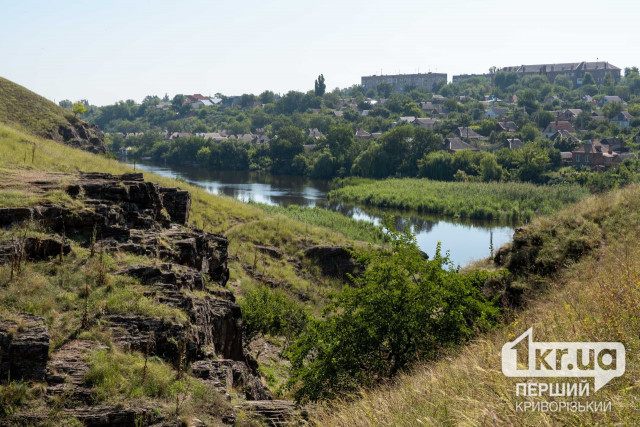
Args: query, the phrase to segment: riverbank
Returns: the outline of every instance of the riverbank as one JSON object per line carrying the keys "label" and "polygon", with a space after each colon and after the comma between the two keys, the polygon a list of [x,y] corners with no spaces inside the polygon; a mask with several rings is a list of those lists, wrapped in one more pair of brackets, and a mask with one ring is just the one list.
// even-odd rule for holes
{"label": "riverbank", "polygon": [[510,182],[506,183],[448,182],[407,178],[378,180],[346,179],[338,183],[339,188],[335,188],[328,193],[328,199],[352,203],[356,203],[383,208],[408,209],[423,213],[439,214],[452,217],[520,222],[527,222],[537,215],[548,215],[570,204],[577,202],[589,194],[588,190],[576,185],[558,185],[542,186],[526,183]]}

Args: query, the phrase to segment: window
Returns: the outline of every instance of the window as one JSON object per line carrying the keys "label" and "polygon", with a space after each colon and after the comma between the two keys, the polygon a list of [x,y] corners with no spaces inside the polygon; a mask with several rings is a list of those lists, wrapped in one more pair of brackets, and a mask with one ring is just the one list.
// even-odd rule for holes
{"label": "window", "polygon": [[579,163],[580,161],[580,155],[576,155],[575,158],[576,163]]}

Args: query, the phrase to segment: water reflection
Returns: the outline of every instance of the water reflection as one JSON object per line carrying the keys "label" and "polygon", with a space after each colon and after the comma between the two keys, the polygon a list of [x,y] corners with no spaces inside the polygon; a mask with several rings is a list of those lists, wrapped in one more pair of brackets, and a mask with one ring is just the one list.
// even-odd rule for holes
{"label": "water reflection", "polygon": [[279,176],[263,173],[228,171],[213,171],[201,168],[182,166],[169,167],[146,164],[136,164],[137,168],[167,177],[183,179],[188,182],[203,187],[210,193],[232,197],[246,202],[250,201],[281,206],[298,205],[310,207],[317,206],[338,212],[346,216],[379,224],[383,221],[384,215],[393,215],[395,229],[410,228],[416,235],[417,243],[422,250],[431,255],[435,252],[436,245],[441,242],[443,251],[448,251],[455,264],[462,265],[489,256],[491,247],[496,249],[511,240],[513,233],[512,225],[488,221],[452,219],[434,215],[428,215],[411,212],[371,208],[327,200],[328,182],[293,176]]}

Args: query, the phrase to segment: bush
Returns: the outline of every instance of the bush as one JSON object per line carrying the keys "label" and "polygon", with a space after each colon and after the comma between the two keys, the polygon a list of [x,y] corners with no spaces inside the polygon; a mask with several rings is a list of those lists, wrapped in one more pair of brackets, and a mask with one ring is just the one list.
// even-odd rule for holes
{"label": "bush", "polygon": [[382,380],[393,376],[417,360],[427,360],[435,358],[440,348],[463,343],[480,330],[486,330],[494,325],[499,311],[493,304],[485,299],[480,289],[489,276],[486,272],[460,274],[452,268],[451,261],[437,250],[433,260],[423,259],[412,234],[394,232],[390,222],[387,226],[392,249],[376,248],[370,253],[357,254],[358,260],[366,266],[365,272],[356,279],[353,287],[345,286],[328,308],[323,319],[311,320],[305,331],[287,351],[292,364],[292,374],[289,386],[296,389],[295,396],[298,401],[317,400],[333,398],[357,391],[362,386],[371,386]]}
{"label": "bush", "polygon": [[249,290],[240,302],[246,336],[250,339],[258,333],[267,334],[275,336],[281,335],[292,338],[304,329],[308,320],[308,314],[302,305],[288,298],[285,293],[279,290],[272,290],[264,285]]}

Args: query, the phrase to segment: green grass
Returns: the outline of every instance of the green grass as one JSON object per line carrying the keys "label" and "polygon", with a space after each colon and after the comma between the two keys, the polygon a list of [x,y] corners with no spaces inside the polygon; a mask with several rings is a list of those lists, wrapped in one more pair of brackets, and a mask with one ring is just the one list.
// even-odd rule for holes
{"label": "green grass", "polygon": [[255,202],[250,203],[271,214],[278,214],[315,226],[325,227],[338,232],[351,239],[375,243],[384,243],[384,238],[383,229],[367,221],[350,218],[339,213],[316,207],[311,208],[294,205],[288,207],[267,205]]}
{"label": "green grass", "polygon": [[330,191],[329,195],[330,199],[385,208],[414,210],[420,213],[431,213],[473,219],[494,219],[514,221],[529,221],[536,215],[544,215],[552,213],[570,204],[578,201],[589,194],[587,190],[579,186],[562,185],[542,186],[526,183],[482,183],[460,182],[443,182],[424,179],[388,179],[379,181],[364,181]]}
{"label": "green grass", "polygon": [[44,137],[53,138],[57,132],[59,125],[65,124],[74,119],[73,113],[69,112],[43,97],[38,95],[23,87],[4,78],[0,77],[0,122],[11,125],[27,133]]}

